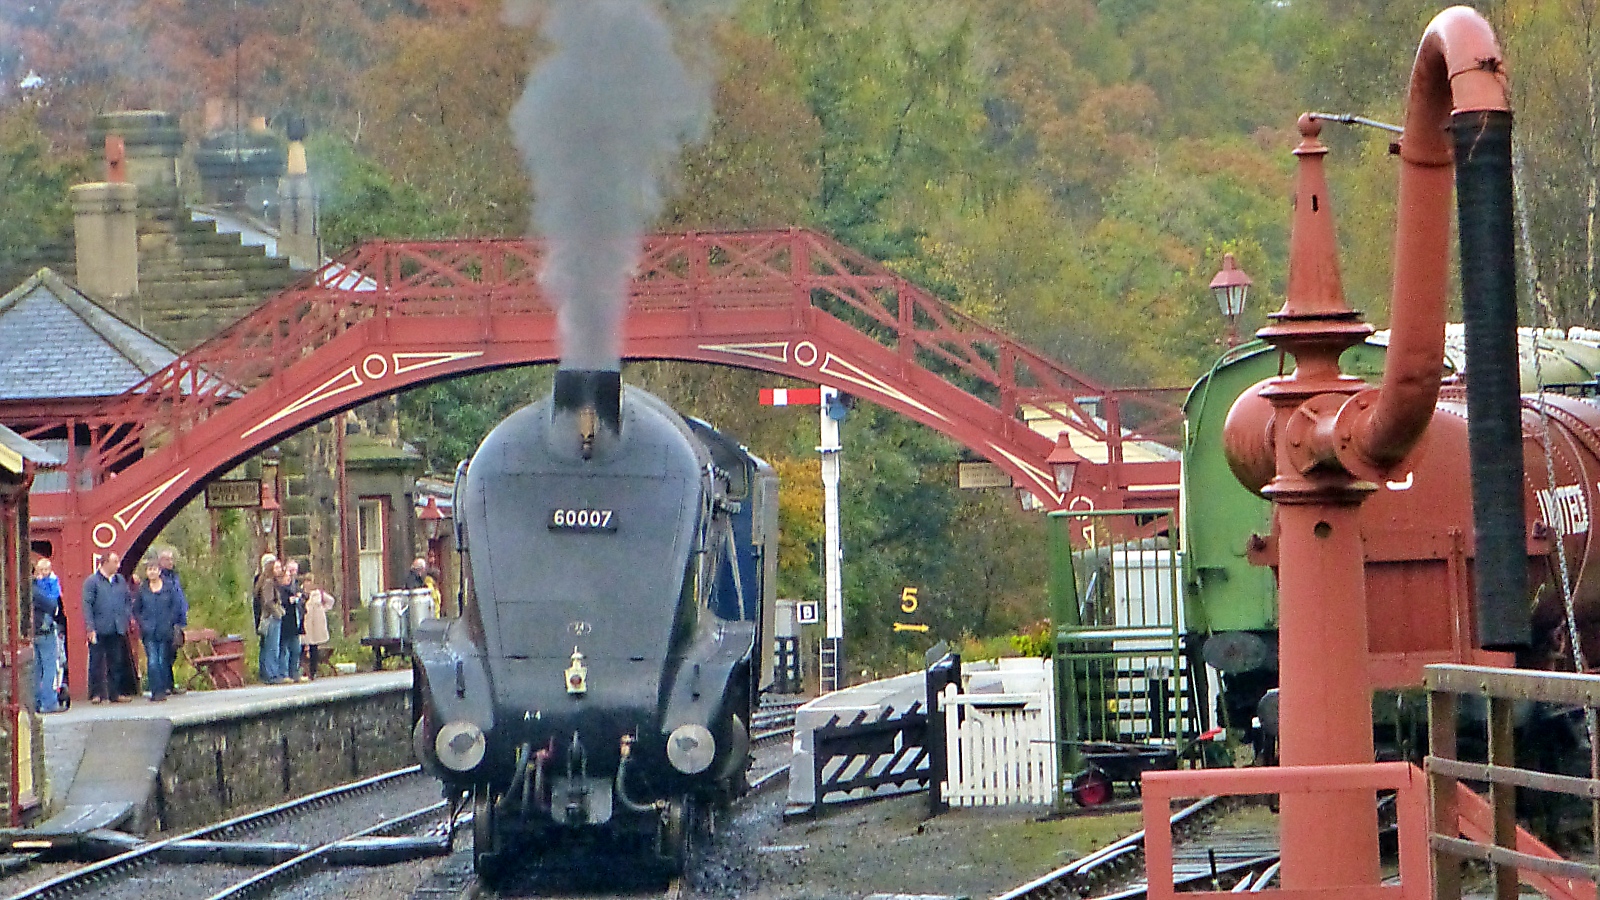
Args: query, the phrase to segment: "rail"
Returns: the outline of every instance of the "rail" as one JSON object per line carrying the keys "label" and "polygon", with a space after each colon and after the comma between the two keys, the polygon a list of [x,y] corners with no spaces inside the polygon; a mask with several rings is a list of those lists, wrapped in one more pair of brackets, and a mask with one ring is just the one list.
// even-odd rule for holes
{"label": "rail", "polygon": [[134,868],[154,862],[166,850],[188,841],[222,837],[275,822],[288,816],[305,812],[385,787],[401,779],[421,775],[420,767],[412,766],[315,793],[248,814],[242,815],[165,839],[145,844],[105,860],[64,873],[11,896],[8,900],[38,900],[71,896],[100,887],[107,879]]}
{"label": "rail", "polygon": [[[1433,822],[1429,836],[1438,900],[1459,900],[1462,896],[1462,863],[1470,859],[1492,866],[1495,900],[1511,900],[1519,895],[1518,880],[1528,882],[1547,897],[1568,900],[1595,897],[1600,871],[1600,841],[1596,841],[1596,861],[1591,863],[1564,859],[1515,824],[1515,788],[1568,795],[1591,801],[1596,833],[1600,835],[1600,783],[1592,756],[1590,778],[1545,773],[1515,766],[1513,708],[1518,702],[1535,701],[1594,710],[1600,707],[1600,676],[1440,664],[1425,667],[1430,726],[1430,754],[1425,760]],[[1461,761],[1457,753],[1457,721],[1462,696],[1487,700],[1487,761],[1482,764]],[[1489,784],[1486,804],[1464,781]]]}
{"label": "rail", "polygon": [[443,851],[448,854],[450,837],[454,832],[453,811],[450,800],[441,800],[427,806],[358,831],[345,837],[323,844],[282,863],[241,881],[211,896],[208,900],[241,900],[248,897],[261,896],[294,879],[303,877],[319,866],[326,865],[330,856],[341,847],[361,838],[388,834],[408,828],[419,822],[443,812],[451,814],[451,824],[445,830]]}
{"label": "rail", "polygon": [[[629,293],[630,310],[701,314],[717,308],[776,311],[802,317],[824,314],[891,350],[905,365],[966,393],[1005,422],[1029,409],[1107,443],[1109,464],[1123,465],[1123,445],[1151,437],[1175,442],[1183,417],[1171,390],[1110,387],[1008,337],[864,255],[812,230],[787,229],[750,232],[699,232],[648,236]],[[370,241],[331,261],[118,397],[110,398],[77,424],[91,426],[95,441],[86,462],[98,478],[131,462],[147,450],[150,434],[181,434],[367,319],[477,319],[487,335],[495,317],[554,314],[538,280],[545,253],[541,242],[516,239],[474,239],[454,241]]]}
{"label": "rail", "polygon": [[[1345,885],[1328,888],[1258,890],[1267,895],[1277,894],[1299,900],[1421,900],[1429,896],[1427,798],[1422,789],[1424,778],[1416,768],[1406,763],[1380,763],[1376,764],[1276,767],[1230,770],[1193,770],[1144,773],[1142,781],[1149,900],[1168,900],[1176,896],[1173,835],[1164,813],[1176,797],[1200,794],[1241,795],[1320,795],[1366,791],[1371,797],[1380,792],[1394,791],[1399,840],[1399,884]],[[1187,897],[1221,900],[1235,891],[1187,891]]]}
{"label": "rail", "polygon": [[[1146,831],[1139,830],[1012,890],[997,896],[992,900],[1043,900],[1047,898],[1083,896],[1106,879],[1108,875],[1129,866],[1143,854]],[[1172,834],[1206,819],[1216,808],[1218,797],[1210,796],[1190,804],[1170,816],[1167,827]]]}

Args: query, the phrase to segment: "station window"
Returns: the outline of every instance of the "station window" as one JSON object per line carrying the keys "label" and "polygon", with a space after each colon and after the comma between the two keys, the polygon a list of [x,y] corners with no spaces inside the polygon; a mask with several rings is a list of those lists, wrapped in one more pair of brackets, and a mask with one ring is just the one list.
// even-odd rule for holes
{"label": "station window", "polygon": [[364,600],[386,589],[385,566],[385,502],[380,498],[358,500],[357,530],[360,594]]}

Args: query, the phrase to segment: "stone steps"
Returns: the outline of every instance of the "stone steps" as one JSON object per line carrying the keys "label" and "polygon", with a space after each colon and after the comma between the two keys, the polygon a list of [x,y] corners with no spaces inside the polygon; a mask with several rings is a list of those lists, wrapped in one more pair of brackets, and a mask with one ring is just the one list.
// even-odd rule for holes
{"label": "stone steps", "polygon": [[[145,308],[182,309],[192,314],[202,313],[209,316],[211,307],[221,304],[231,306],[242,304],[246,308],[252,309],[258,306],[269,296],[282,287],[253,284],[242,279],[217,279],[211,281],[180,283],[141,283],[141,296],[145,298]],[[202,303],[205,309],[197,309]]]}
{"label": "stone steps", "polygon": [[255,307],[259,301],[252,297],[217,298],[207,303],[204,317],[198,316],[192,307],[169,307],[142,305],[136,322],[142,329],[159,336],[177,349],[191,348],[211,337],[223,328],[242,317]]}
{"label": "stone steps", "polygon": [[188,273],[193,273],[203,276],[207,273],[242,271],[292,272],[286,259],[265,256],[255,247],[258,252],[253,255],[220,256],[208,255],[185,255],[181,254],[141,255],[140,281],[147,278],[160,279]]}
{"label": "stone steps", "polygon": [[259,291],[276,292],[293,283],[302,273],[286,268],[238,267],[196,270],[192,271],[174,270],[158,272],[142,272],[140,278],[141,292],[147,292],[157,285],[163,291],[170,288],[179,296],[193,296],[192,292],[197,286],[215,283],[237,284],[242,292]]}

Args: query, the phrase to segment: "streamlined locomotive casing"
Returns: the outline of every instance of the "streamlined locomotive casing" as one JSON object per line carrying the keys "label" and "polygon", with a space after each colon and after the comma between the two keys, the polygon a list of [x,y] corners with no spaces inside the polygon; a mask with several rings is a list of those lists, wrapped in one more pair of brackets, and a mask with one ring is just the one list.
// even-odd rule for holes
{"label": "streamlined locomotive casing", "polygon": [[[710,797],[740,789],[747,764],[749,707],[759,687],[756,654],[765,604],[760,582],[721,615],[716,603],[740,568],[731,517],[746,506],[730,496],[730,475],[681,417],[649,393],[617,384],[615,373],[559,373],[555,395],[512,414],[485,438],[458,484],[456,514],[470,587],[460,619],[426,628],[415,641],[419,720],[415,739],[420,759],[453,791],[492,797],[501,825],[529,830],[553,827],[654,827],[667,798]],[[599,388],[574,378],[603,374]]]}

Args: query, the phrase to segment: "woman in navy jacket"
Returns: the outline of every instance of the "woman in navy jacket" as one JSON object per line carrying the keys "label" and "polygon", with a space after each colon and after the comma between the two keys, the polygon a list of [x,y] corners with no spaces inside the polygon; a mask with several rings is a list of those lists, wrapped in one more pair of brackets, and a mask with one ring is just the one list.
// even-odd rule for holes
{"label": "woman in navy jacket", "polygon": [[176,585],[172,579],[163,577],[159,564],[153,559],[144,564],[145,581],[139,587],[134,606],[134,615],[139,625],[147,659],[147,684],[153,701],[164,701],[173,689],[173,657],[176,631],[181,627],[183,612]]}

